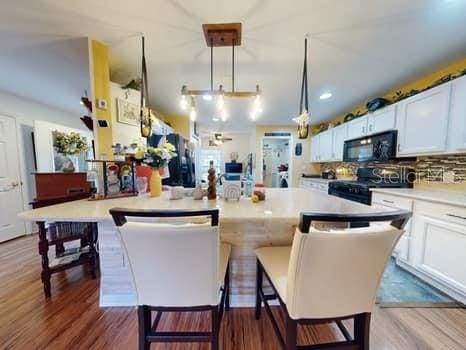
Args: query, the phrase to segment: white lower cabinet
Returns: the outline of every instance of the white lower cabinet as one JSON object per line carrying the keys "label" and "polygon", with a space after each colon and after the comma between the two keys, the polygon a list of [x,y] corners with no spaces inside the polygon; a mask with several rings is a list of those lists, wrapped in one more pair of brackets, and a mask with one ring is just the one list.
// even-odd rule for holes
{"label": "white lower cabinet", "polygon": [[466,208],[450,205],[432,203],[424,200],[413,199],[388,195],[380,193],[373,193],[373,206],[408,209],[411,203],[413,215],[410,221],[406,227],[406,231],[397,246],[395,255],[397,264],[458,301],[466,304]]}
{"label": "white lower cabinet", "polygon": [[328,193],[328,182],[326,181],[322,181],[321,179],[317,178],[303,178],[303,176],[300,180],[300,188],[317,190],[323,192]]}
{"label": "white lower cabinet", "polygon": [[[413,209],[413,200],[384,194],[374,193],[372,200],[372,206],[382,209],[402,209],[412,211]],[[412,219],[410,219],[405,227],[405,232],[397,244],[394,250],[393,255],[397,260],[401,260],[405,262],[409,262],[411,231]]]}
{"label": "white lower cabinet", "polygon": [[413,238],[411,244],[413,254],[409,264],[426,279],[438,288],[466,303],[466,209],[443,205],[433,204],[420,201],[416,201],[413,220]]}

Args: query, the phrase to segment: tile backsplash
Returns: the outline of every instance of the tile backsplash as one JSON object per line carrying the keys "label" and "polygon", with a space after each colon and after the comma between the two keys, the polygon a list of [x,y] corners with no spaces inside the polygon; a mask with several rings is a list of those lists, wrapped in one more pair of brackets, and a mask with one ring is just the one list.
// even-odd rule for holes
{"label": "tile backsplash", "polygon": [[341,162],[321,163],[321,170],[332,169],[338,172],[341,169],[347,169],[350,175],[356,176],[356,172],[359,167],[380,167],[388,169],[394,169],[402,167],[410,167],[416,170],[417,181],[427,182],[442,183],[446,182],[451,183],[466,183],[466,154],[460,155],[451,155],[433,156],[419,157],[414,160],[406,160],[400,159],[389,162],[357,162],[351,163]]}

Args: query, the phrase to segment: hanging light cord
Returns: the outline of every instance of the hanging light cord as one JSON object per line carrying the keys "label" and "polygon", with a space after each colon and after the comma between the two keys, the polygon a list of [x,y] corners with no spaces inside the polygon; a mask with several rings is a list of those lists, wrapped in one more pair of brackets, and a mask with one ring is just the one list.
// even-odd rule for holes
{"label": "hanging light cord", "polygon": [[211,52],[210,59],[211,57],[210,72],[210,77],[211,93],[213,90],[213,39],[212,37],[210,41],[211,47]]}
{"label": "hanging light cord", "polygon": [[300,109],[299,107],[300,115],[303,111],[303,107],[308,113],[309,111],[308,98],[308,89],[307,68],[307,46],[308,48],[307,40],[307,36],[305,39],[304,61],[301,92],[300,105]]}
{"label": "hanging light cord", "polygon": [[235,39],[233,39],[232,42],[232,92],[235,92]]}

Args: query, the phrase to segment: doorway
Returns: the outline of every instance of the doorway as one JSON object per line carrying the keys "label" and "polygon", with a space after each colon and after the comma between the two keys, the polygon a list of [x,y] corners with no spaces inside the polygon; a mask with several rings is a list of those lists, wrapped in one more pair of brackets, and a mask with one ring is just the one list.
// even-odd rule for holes
{"label": "doorway", "polygon": [[23,204],[19,163],[19,153],[17,139],[16,119],[0,115],[0,242],[2,242],[26,234],[25,224],[17,218],[18,213],[23,210]]}
{"label": "doorway", "polygon": [[292,186],[292,140],[291,136],[263,136],[261,142],[261,180],[265,187],[276,188],[284,188]]}

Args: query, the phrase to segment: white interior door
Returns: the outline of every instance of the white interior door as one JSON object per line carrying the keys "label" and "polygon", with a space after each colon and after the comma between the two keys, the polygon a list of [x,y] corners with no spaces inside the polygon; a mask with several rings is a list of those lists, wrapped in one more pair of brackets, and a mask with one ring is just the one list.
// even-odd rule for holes
{"label": "white interior door", "polygon": [[14,119],[10,117],[0,116],[0,242],[11,239],[26,233],[25,224],[17,219],[17,214],[23,210],[20,175],[18,162],[19,156],[16,134],[16,124]]}

